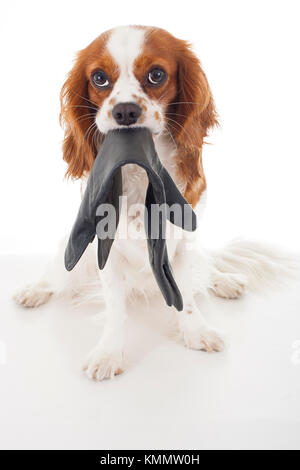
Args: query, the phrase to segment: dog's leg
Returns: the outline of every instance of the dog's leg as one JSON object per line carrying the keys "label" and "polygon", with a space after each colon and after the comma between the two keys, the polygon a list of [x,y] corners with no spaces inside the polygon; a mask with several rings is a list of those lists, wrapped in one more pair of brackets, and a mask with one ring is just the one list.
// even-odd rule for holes
{"label": "dog's leg", "polygon": [[180,336],[186,347],[197,350],[214,351],[221,351],[224,347],[224,341],[220,332],[209,326],[197,304],[194,296],[198,293],[203,296],[207,296],[207,291],[209,284],[209,278],[210,268],[209,259],[204,253],[193,251],[187,251],[183,248],[179,252],[174,268],[176,272],[176,278],[182,294],[184,307],[182,311],[177,313],[178,326]]}
{"label": "dog's leg", "polygon": [[99,380],[110,378],[123,372],[124,368],[123,364],[124,344],[124,332],[125,322],[127,314],[126,309],[126,299],[125,284],[120,265],[120,260],[116,261],[112,250],[110,257],[105,268],[101,273],[101,279],[103,291],[103,295],[106,306],[105,314],[106,316],[105,325],[100,339],[96,346],[92,349],[83,365],[83,369],[89,378]]}
{"label": "dog's leg", "polygon": [[183,295],[184,307],[182,311],[177,313],[179,332],[185,346],[191,349],[202,350],[209,352],[223,350],[224,346],[224,341],[220,332],[208,325],[196,303],[193,295],[183,290],[182,293]]}

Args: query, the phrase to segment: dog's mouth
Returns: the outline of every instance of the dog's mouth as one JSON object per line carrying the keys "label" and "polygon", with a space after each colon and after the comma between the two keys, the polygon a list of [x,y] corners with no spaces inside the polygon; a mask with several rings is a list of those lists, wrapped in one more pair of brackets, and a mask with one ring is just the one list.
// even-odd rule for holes
{"label": "dog's mouth", "polygon": [[162,131],[158,129],[154,129],[142,123],[137,123],[129,126],[123,125],[113,125],[108,128],[105,132],[100,131],[103,135],[107,135],[110,131],[120,130],[129,129],[135,129],[139,128],[146,129],[151,133],[153,137],[156,136],[158,136],[161,132]]}

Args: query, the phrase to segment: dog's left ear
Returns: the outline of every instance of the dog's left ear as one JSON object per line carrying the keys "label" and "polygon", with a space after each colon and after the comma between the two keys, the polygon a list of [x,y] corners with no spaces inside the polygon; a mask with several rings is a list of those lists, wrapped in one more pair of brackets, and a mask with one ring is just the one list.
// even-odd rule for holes
{"label": "dog's left ear", "polygon": [[[176,118],[177,125],[170,125],[171,131],[178,145],[195,150],[202,147],[204,137],[208,134],[208,129],[218,124],[214,102],[210,88],[206,77],[200,65],[199,60],[192,51],[190,45],[184,41],[180,41],[178,58],[177,85],[178,92],[171,111],[176,114]],[[175,115],[172,113],[172,120]]]}

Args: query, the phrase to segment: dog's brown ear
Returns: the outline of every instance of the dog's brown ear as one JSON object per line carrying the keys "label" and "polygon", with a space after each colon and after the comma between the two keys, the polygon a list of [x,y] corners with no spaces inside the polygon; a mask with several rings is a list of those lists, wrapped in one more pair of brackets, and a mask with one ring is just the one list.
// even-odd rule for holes
{"label": "dog's brown ear", "polygon": [[184,41],[180,41],[180,51],[178,55],[178,92],[173,109],[177,115],[176,120],[179,125],[172,132],[178,144],[191,149],[201,148],[204,138],[207,134],[209,129],[218,124],[214,101],[212,95],[206,76],[201,67],[199,60],[193,52],[190,45]]}
{"label": "dog's brown ear", "polygon": [[173,102],[169,106],[168,110],[173,118],[169,126],[169,130],[172,134],[178,148],[177,157],[177,167],[180,175],[186,186],[184,196],[192,206],[196,205],[206,187],[206,183],[202,163],[202,147],[204,138],[207,134],[209,129],[218,124],[214,102],[208,82],[198,59],[187,42],[179,40],[177,60],[178,65],[177,76],[177,86],[178,92],[176,97]]}
{"label": "dog's brown ear", "polygon": [[66,175],[75,178],[80,178],[85,171],[90,171],[96,155],[96,144],[95,139],[97,131],[95,121],[95,114],[97,110],[97,105],[90,100],[88,94],[88,83],[85,72],[84,55],[84,51],[80,51],[74,66],[70,72],[67,79],[62,88],[60,97],[61,101],[61,106],[60,121],[65,129],[65,135],[63,143],[63,157],[68,165]]}

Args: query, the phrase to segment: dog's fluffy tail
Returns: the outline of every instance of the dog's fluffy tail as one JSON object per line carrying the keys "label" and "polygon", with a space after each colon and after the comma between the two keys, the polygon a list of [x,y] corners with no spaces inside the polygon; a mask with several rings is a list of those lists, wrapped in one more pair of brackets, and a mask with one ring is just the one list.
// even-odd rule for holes
{"label": "dog's fluffy tail", "polygon": [[288,278],[295,277],[300,273],[300,256],[287,253],[283,250],[258,242],[236,239],[227,244],[223,249],[211,253],[213,266],[212,281],[212,288],[216,294],[222,297],[232,298],[237,297],[244,289],[252,291],[267,287],[276,287],[282,285]]}

